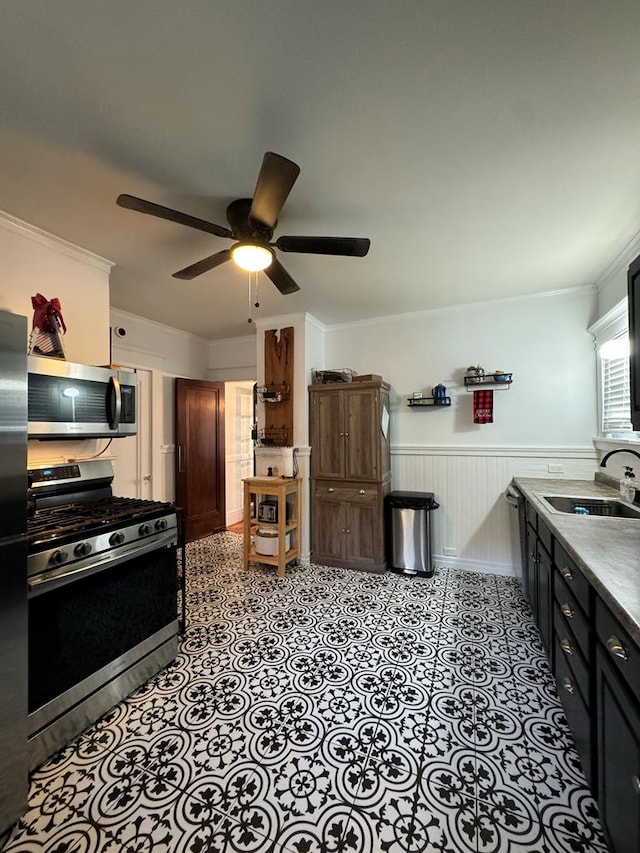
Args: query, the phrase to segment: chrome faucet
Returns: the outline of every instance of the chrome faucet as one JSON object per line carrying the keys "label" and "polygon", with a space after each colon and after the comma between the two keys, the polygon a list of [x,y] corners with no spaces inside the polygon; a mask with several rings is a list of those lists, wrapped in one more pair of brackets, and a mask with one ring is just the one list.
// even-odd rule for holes
{"label": "chrome faucet", "polygon": [[605,454],[600,463],[600,467],[606,467],[606,462],[612,455],[620,453],[628,453],[633,455],[640,459],[640,453],[634,450],[625,448],[621,448],[619,449],[615,449]]}

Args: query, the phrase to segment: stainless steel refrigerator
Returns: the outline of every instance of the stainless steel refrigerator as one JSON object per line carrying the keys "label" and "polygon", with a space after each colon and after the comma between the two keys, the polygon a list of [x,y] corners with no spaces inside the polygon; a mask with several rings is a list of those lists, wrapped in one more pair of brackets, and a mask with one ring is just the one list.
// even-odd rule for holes
{"label": "stainless steel refrigerator", "polygon": [[27,318],[0,310],[0,846],[11,828],[26,808],[28,787],[27,715],[27,553],[26,549],[27,495]]}

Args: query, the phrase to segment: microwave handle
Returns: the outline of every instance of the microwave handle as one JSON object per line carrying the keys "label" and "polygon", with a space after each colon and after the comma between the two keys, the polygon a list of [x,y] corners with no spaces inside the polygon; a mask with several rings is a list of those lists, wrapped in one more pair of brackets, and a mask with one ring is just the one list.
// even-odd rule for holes
{"label": "microwave handle", "polygon": [[116,376],[112,376],[109,380],[110,393],[109,396],[109,427],[114,430],[118,428],[120,424],[121,408],[121,390],[119,381]]}

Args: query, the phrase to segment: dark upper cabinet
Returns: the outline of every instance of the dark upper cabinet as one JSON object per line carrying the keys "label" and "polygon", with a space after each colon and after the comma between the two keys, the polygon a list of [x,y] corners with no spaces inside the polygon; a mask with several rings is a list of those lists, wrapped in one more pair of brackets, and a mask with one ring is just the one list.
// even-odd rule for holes
{"label": "dark upper cabinet", "polygon": [[631,418],[634,430],[640,430],[640,255],[630,265],[628,269],[628,302],[630,349],[630,380]]}

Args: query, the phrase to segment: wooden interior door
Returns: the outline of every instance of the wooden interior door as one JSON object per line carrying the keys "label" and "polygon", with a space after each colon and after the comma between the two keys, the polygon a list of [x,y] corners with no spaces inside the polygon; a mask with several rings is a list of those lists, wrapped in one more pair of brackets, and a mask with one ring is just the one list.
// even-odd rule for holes
{"label": "wooden interior door", "polygon": [[176,506],[181,508],[184,514],[184,535],[188,542],[226,529],[225,492],[225,434],[224,411],[224,383],[195,380],[176,379],[176,404],[175,425],[176,447]]}

